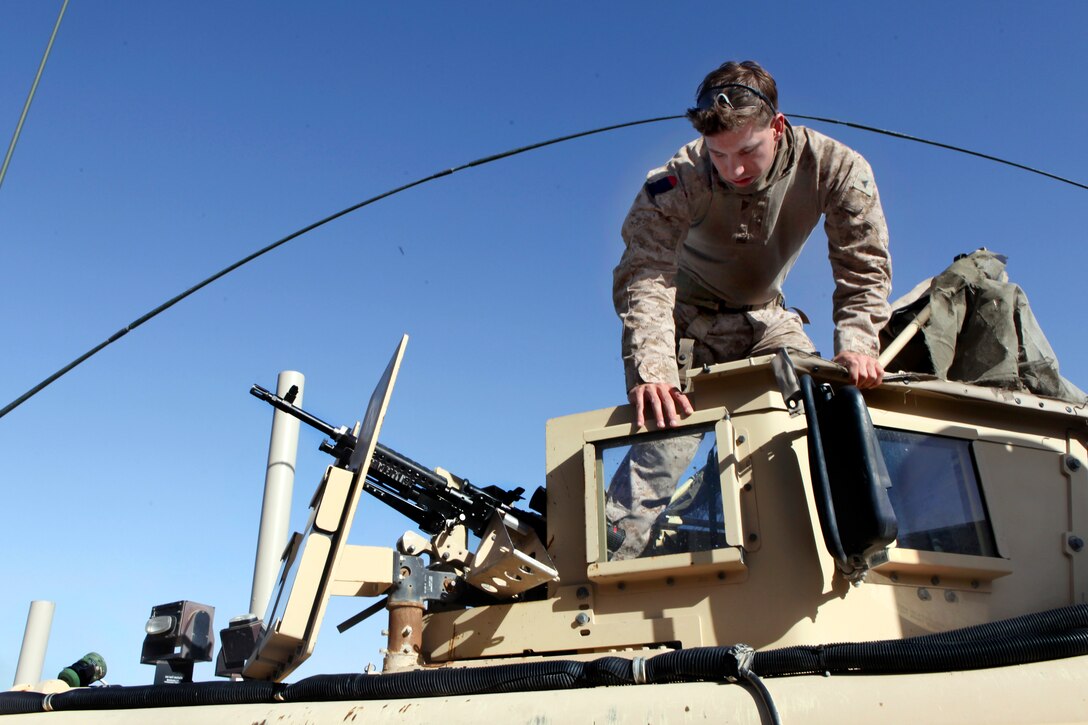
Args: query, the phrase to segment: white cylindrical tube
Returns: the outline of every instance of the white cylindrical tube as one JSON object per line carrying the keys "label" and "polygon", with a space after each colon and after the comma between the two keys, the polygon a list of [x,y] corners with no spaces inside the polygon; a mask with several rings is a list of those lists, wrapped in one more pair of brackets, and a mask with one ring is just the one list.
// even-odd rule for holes
{"label": "white cylindrical tube", "polygon": [[45,600],[33,600],[30,605],[27,621],[13,685],[40,683],[55,607],[54,602]]}
{"label": "white cylindrical tube", "polygon": [[888,346],[879,356],[878,361],[882,368],[888,366],[905,346],[930,319],[932,312],[932,304],[927,304]]}
{"label": "white cylindrical tube", "polygon": [[[299,420],[286,413],[276,410],[273,416],[263,503],[251,594],[250,612],[262,618],[276,582],[281,557],[288,541],[293,485],[299,433]],[[284,398],[293,385],[299,388],[293,404],[301,408],[303,400],[304,376],[296,371],[284,371],[279,374],[277,382],[277,395]]]}

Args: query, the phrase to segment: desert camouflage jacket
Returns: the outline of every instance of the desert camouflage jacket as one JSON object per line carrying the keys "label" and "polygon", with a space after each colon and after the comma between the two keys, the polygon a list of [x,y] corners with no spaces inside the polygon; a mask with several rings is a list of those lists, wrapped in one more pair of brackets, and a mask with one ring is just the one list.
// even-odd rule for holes
{"label": "desert camouflage jacket", "polygon": [[823,215],[834,282],[835,353],[850,351],[878,355],[878,332],[888,319],[891,272],[887,228],[870,165],[852,149],[809,128],[789,126],[766,178],[749,189],[734,189],[719,179],[701,137],[680,149],[666,165],[650,172],[621,229],[627,247],[614,273],[613,302],[623,324],[622,349],[628,390],[640,382],[678,383],[673,315],[678,271],[730,307],[764,304],[782,293],[782,285],[812,230]]}

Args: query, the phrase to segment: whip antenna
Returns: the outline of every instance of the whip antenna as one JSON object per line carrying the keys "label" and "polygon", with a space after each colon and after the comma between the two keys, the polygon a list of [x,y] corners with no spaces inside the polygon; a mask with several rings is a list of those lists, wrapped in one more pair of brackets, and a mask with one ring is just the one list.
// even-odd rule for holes
{"label": "whip antenna", "polygon": [[[311,231],[352,212],[401,192],[462,170],[483,165],[533,150],[584,137],[635,126],[686,118],[682,115],[672,115],[622,123],[567,135],[501,152],[441,171],[382,193],[346,208],[298,230],[224,268],[133,321],[38,384],[0,410],[0,419],[71,370],[120,338],[206,286],[253,260]],[[1088,185],[994,156],[951,145],[897,132],[839,120],[796,114],[787,114],[793,117],[844,126],[938,147],[1007,165],[1088,190]]]}

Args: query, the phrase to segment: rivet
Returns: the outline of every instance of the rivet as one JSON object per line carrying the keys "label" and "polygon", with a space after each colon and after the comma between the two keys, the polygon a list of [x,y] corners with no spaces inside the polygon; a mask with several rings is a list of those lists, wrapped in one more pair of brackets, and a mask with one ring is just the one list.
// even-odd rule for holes
{"label": "rivet", "polygon": [[1021,399],[1019,398],[1014,398],[1016,404],[1021,404]]}
{"label": "rivet", "polygon": [[1068,457],[1067,455],[1065,461],[1068,468],[1072,471],[1076,471],[1080,469],[1081,465],[1080,460],[1070,454]]}
{"label": "rivet", "polygon": [[746,491],[751,491],[753,487],[751,483],[748,483],[744,485],[743,489]]}
{"label": "rivet", "polygon": [[716,577],[720,580],[724,580],[728,577],[727,576],[725,572],[718,572]]}
{"label": "rivet", "polygon": [[670,586],[674,585],[676,580],[672,577],[667,577],[666,580],[666,584]]}
{"label": "rivet", "polygon": [[952,591],[953,590],[949,590],[945,592],[945,598],[948,603],[953,603],[957,601],[957,597],[956,592]]}
{"label": "rivet", "polygon": [[590,617],[588,613],[584,612],[580,612],[575,619],[577,625],[582,626],[587,625],[590,621]]}
{"label": "rivet", "polygon": [[931,577],[931,581],[930,579],[932,585],[936,586],[940,584],[940,580],[939,576],[934,575],[936,576]]}
{"label": "rivet", "polygon": [[898,582],[900,578],[898,572],[892,572],[889,577],[891,581],[896,582]]}
{"label": "rivet", "polygon": [[617,585],[617,589],[622,591],[626,589],[626,584],[623,582],[619,582]]}
{"label": "rivet", "polygon": [[927,588],[920,588],[918,591],[918,596],[920,600],[924,601],[928,601],[931,599],[931,595]]}
{"label": "rivet", "polygon": [[973,589],[977,589],[981,586],[979,580],[975,579],[970,582],[971,586]]}
{"label": "rivet", "polygon": [[578,588],[576,592],[577,598],[581,599],[585,599],[589,597],[589,592],[587,588],[583,586]]}
{"label": "rivet", "polygon": [[748,540],[752,542],[758,541],[759,537],[758,534],[752,533],[748,535]]}
{"label": "rivet", "polygon": [[1075,552],[1079,552],[1083,550],[1084,546],[1084,541],[1081,537],[1077,536],[1070,536],[1068,541],[1070,549]]}
{"label": "rivet", "polygon": [[736,440],[736,445],[741,445],[745,443],[746,441],[746,436],[742,435],[739,435]]}

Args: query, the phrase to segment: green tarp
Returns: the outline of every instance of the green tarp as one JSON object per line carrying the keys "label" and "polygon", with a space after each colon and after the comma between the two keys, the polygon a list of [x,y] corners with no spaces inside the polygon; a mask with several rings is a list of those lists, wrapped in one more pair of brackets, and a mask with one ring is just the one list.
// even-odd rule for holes
{"label": "green tarp", "polygon": [[1088,395],[1060,375],[1058,360],[1030,307],[1026,294],[1019,286],[1009,281],[1003,256],[981,248],[972,254],[961,256],[941,274],[920,284],[910,293],[893,304],[893,316],[881,336],[885,346],[901,332],[927,304],[931,306],[931,319],[887,367],[889,372],[899,370],[932,374],[942,379],[1030,392],[1079,404],[1088,403]]}

